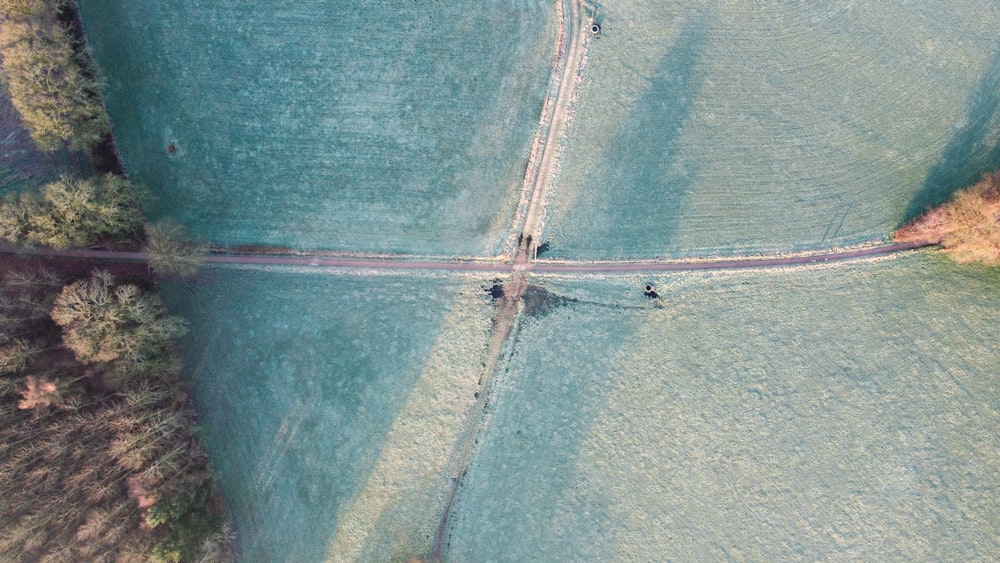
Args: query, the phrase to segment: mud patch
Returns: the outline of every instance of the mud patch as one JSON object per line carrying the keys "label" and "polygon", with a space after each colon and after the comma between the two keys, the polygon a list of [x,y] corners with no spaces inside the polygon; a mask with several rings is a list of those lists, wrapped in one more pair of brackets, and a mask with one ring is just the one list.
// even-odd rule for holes
{"label": "mud patch", "polygon": [[547,315],[555,309],[559,307],[568,305],[576,301],[576,300],[561,296],[551,292],[543,287],[535,285],[529,285],[525,290],[523,296],[523,312],[526,316],[538,318]]}

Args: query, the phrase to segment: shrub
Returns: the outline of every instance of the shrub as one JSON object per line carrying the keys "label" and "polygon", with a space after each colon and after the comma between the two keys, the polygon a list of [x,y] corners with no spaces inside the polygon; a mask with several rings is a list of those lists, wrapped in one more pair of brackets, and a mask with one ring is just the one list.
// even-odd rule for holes
{"label": "shrub", "polygon": [[985,176],[979,183],[957,192],[949,202],[924,214],[896,232],[894,238],[897,242],[911,242],[924,241],[937,242],[959,263],[979,262],[989,265],[1000,265],[1000,172]]}
{"label": "shrub", "polygon": [[213,514],[208,508],[208,502],[213,492],[210,479],[206,479],[199,485],[179,492],[172,498],[158,503],[149,509],[146,518],[146,524],[154,528],[164,524],[168,529],[167,536],[154,547],[152,561],[174,563],[191,560],[205,548],[206,540],[223,526],[221,515]]}
{"label": "shrub", "polygon": [[99,142],[110,130],[108,118],[99,95],[100,81],[87,53],[76,46],[70,33],[58,20],[60,10],[72,9],[72,3],[65,0],[3,0],[0,4],[0,54],[12,103],[17,110],[36,145],[43,151],[59,150],[66,141],[75,149],[84,150]]}
{"label": "shrub", "polygon": [[24,243],[28,238],[31,218],[40,211],[41,205],[36,195],[31,193],[8,193],[4,198],[3,202],[0,206],[0,240],[14,244]]}
{"label": "shrub", "polygon": [[44,349],[39,343],[30,341],[23,338],[15,338],[11,343],[0,346],[0,374],[20,373],[30,365],[40,356]]}

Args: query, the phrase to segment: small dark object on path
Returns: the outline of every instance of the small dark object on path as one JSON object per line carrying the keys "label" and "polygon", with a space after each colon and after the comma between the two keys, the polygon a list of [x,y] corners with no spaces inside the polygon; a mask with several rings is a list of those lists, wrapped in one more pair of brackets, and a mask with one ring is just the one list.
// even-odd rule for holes
{"label": "small dark object on path", "polygon": [[656,291],[654,286],[647,284],[644,289],[644,293],[646,297],[653,299],[658,299],[660,296]]}

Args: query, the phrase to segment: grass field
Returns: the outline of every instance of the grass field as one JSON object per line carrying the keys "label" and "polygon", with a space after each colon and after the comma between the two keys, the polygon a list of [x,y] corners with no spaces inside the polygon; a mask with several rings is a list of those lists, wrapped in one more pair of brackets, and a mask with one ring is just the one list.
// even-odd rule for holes
{"label": "grass field", "polygon": [[[958,268],[936,254],[920,253],[897,258],[798,269],[643,276],[532,276],[539,290],[522,318],[490,400],[492,407],[462,486],[450,526],[447,560],[653,560],[665,553],[680,559],[752,558],[994,559],[1000,553],[997,524],[1000,520],[1000,405],[997,401],[997,271]],[[460,433],[471,423],[493,310],[486,291],[491,279],[448,275],[336,275],[312,270],[211,267],[192,282],[166,285],[167,302],[194,325],[183,346],[224,499],[236,522],[245,561],[396,560],[428,553],[458,461]],[[642,295],[644,284],[656,285],[660,300]]]}
{"label": "grass field", "polygon": [[228,511],[234,518],[244,561],[322,561],[331,553],[339,559],[381,560],[429,553],[450,483],[455,444],[473,404],[492,309],[481,279],[405,276],[340,276],[290,269],[278,270],[206,268],[194,284],[166,284],[163,293],[172,310],[192,321],[192,331],[182,345],[212,460]]}
{"label": "grass field", "polygon": [[601,37],[593,39],[548,216],[549,256],[588,258],[727,255],[815,249],[884,239],[906,219],[1000,164],[1000,5],[980,0],[959,0],[947,4],[831,1],[770,3],[633,1],[600,3],[594,13],[602,26]]}
{"label": "grass field", "polygon": [[[525,320],[493,401],[495,407],[462,488],[454,517],[449,560],[699,560],[752,559],[992,560],[1000,556],[1000,415],[996,312],[1000,309],[997,272],[961,270],[937,256],[917,255],[884,262],[854,263],[833,268],[587,279],[536,277],[535,281],[560,298],[546,315]],[[663,307],[643,296],[641,286],[656,284]]]}
{"label": "grass field", "polygon": [[[385,561],[428,555],[461,458],[464,430],[481,429],[449,523],[447,561],[808,559],[993,560],[1000,558],[999,273],[955,266],[930,250],[894,258],[787,269],[610,276],[530,276],[532,284],[484,412],[476,404],[494,314],[488,277],[455,273],[325,271],[317,268],[207,267],[193,281],[162,283],[169,307],[193,323],[182,347],[216,474],[246,561]],[[554,2],[295,2],[80,0],[93,52],[109,77],[107,102],[127,171],[159,196],[149,216],[172,216],[212,243],[445,256],[496,254],[508,236],[548,80],[558,22]],[[597,259],[708,256],[810,250],[882,240],[905,220],[1000,162],[1000,7],[985,0],[957,0],[944,5],[853,1],[767,3],[630,1],[586,4],[602,30],[593,38],[546,213],[547,257]],[[660,300],[642,295],[645,284],[656,285]]]}
{"label": "grass field", "polygon": [[149,184],[160,199],[151,216],[172,215],[202,237],[218,244],[276,245],[304,249],[458,255],[496,253],[508,235],[549,76],[557,22],[551,2],[540,0],[448,3],[363,1],[350,3],[277,1],[264,3],[187,0],[178,2],[83,0],[80,7],[95,57],[110,78],[106,101],[128,170],[136,179]]}

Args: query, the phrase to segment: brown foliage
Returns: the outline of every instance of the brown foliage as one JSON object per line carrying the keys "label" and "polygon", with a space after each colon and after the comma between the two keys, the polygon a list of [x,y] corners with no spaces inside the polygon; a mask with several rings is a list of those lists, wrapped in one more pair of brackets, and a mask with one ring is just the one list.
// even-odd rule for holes
{"label": "brown foliage", "polygon": [[950,201],[935,209],[930,210],[896,232],[894,238],[898,242],[911,242],[922,241],[937,242],[959,263],[977,262],[989,265],[1000,265],[1000,172],[987,175],[978,183],[956,193]]}
{"label": "brown foliage", "polygon": [[26,379],[26,389],[21,393],[23,398],[18,404],[18,408],[23,410],[41,408],[63,404],[63,391],[57,383],[45,377],[38,377],[29,375]]}
{"label": "brown foliage", "polygon": [[[87,371],[60,345],[60,328],[44,316],[64,282],[34,265],[34,269],[7,268],[0,277],[0,311],[11,318],[0,333],[0,350],[4,366],[0,381],[0,467],[0,561],[37,560],[84,561],[100,560],[143,561],[153,559],[158,545],[173,536],[172,524],[152,528],[145,523],[148,512],[198,487],[210,486],[207,457],[192,433],[193,416],[185,394],[174,379],[139,374],[128,387],[112,393],[104,387],[83,384]],[[162,304],[127,290],[119,296],[109,276],[93,290],[112,305],[114,319],[163,320]],[[209,504],[194,508],[212,514]],[[205,526],[205,533],[214,533],[217,527]]]}

